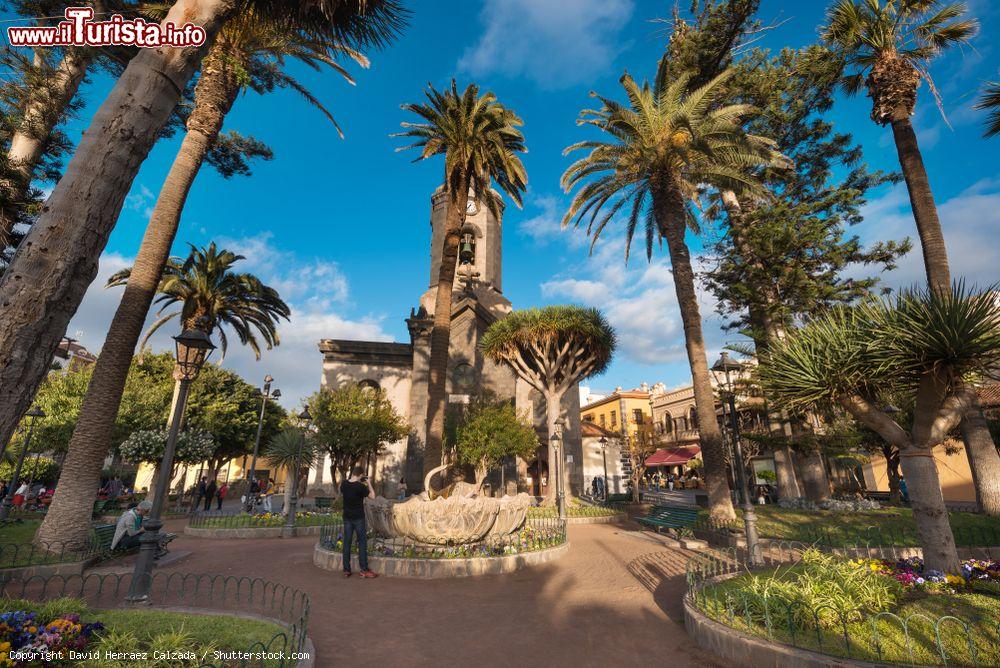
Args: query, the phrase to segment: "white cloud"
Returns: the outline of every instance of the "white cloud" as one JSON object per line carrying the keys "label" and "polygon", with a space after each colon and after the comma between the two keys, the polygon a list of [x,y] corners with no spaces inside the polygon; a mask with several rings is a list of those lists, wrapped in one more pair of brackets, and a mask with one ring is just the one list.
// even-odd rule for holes
{"label": "white cloud", "polygon": [[561,220],[566,210],[564,202],[558,197],[550,195],[541,195],[532,198],[529,204],[531,208],[538,210],[537,215],[517,222],[517,230],[519,234],[531,238],[537,245],[545,245],[557,240],[560,244],[567,244],[572,248],[581,248],[589,244],[589,239],[582,231],[571,226],[563,228]]}
{"label": "white cloud", "polygon": [[[953,280],[960,279],[983,286],[996,282],[1000,276],[995,259],[1000,256],[1000,240],[997,235],[1000,225],[1000,175],[980,180],[955,196],[938,203],[938,211],[946,243]],[[890,288],[925,284],[925,274],[916,228],[904,185],[900,184],[865,207],[863,229],[858,231],[865,241],[898,239],[909,236],[915,247],[903,258],[895,270],[882,275],[883,280]],[[865,268],[852,268],[851,275],[867,275]]]}
{"label": "white cloud", "polygon": [[143,217],[147,219],[151,217],[156,199],[155,195],[149,188],[142,184],[138,184],[138,190],[134,190],[125,198],[125,208],[138,213]]}
{"label": "white cloud", "polygon": [[[621,354],[628,360],[643,364],[660,364],[687,361],[683,330],[669,261],[665,254],[655,255],[651,263],[634,256],[628,267],[624,265],[623,241],[617,239],[607,242],[598,242],[594,255],[570,270],[543,283],[540,287],[545,298],[561,298],[602,309],[618,334]],[[699,301],[705,337],[711,349],[720,348],[724,337],[712,298],[699,289]]]}
{"label": "white cloud", "polygon": [[[270,373],[282,392],[281,403],[290,408],[297,406],[299,399],[319,389],[322,359],[317,346],[321,338],[339,338],[369,340],[392,340],[382,327],[383,316],[368,314],[352,316],[348,305],[349,285],[336,263],[301,258],[295,253],[275,247],[268,234],[248,238],[219,240],[221,246],[247,256],[235,269],[254,273],[278,290],[290,305],[292,312],[290,321],[279,323],[280,345],[270,350],[262,350],[262,360],[257,361],[249,348],[241,346],[235,336],[230,336],[230,346],[223,365],[241,375],[250,383],[260,383],[265,374]],[[94,352],[99,351],[121,297],[121,288],[107,289],[103,287],[111,274],[132,264],[133,259],[114,253],[105,253],[101,258],[98,276],[89,288],[66,332]],[[151,339],[151,347],[155,350],[173,349],[174,328],[167,324]],[[147,328],[155,316],[151,313],[146,322]]]}
{"label": "white cloud", "polygon": [[633,5],[632,0],[574,0],[568,4],[565,0],[486,0],[481,15],[484,29],[478,43],[466,50],[459,62],[459,68],[476,76],[492,73],[513,77],[525,76],[544,88],[558,89],[589,81],[596,75],[606,71],[622,48],[619,33],[632,15]]}

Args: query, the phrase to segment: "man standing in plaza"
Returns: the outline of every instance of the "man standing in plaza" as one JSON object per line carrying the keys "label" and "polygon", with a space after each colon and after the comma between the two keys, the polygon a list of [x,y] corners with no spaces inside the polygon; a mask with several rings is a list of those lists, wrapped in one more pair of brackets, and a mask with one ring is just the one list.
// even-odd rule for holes
{"label": "man standing in plaza", "polygon": [[366,525],[364,509],[364,500],[368,498],[375,499],[375,494],[370,482],[365,475],[362,467],[357,466],[352,469],[350,478],[342,483],[340,487],[343,503],[343,570],[345,579],[351,576],[351,551],[354,533],[357,533],[360,574],[364,578],[374,578],[378,576],[368,568]]}

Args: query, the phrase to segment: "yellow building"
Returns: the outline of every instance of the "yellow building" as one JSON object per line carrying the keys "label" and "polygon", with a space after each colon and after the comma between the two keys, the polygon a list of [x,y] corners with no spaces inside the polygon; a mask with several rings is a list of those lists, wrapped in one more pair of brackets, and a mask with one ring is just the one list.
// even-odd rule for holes
{"label": "yellow building", "polygon": [[592,401],[581,408],[581,422],[591,422],[608,431],[634,438],[640,425],[647,424],[651,418],[651,411],[649,387],[645,383],[639,388],[625,391],[618,387],[613,394]]}

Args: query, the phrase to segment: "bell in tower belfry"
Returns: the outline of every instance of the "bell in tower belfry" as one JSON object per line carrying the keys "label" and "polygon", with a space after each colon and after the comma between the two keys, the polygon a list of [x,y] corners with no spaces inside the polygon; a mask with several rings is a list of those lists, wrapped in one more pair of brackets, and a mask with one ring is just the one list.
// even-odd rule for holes
{"label": "bell in tower belfry", "polygon": [[462,237],[459,254],[459,264],[463,265],[474,264],[475,258],[474,240],[471,232],[466,232]]}

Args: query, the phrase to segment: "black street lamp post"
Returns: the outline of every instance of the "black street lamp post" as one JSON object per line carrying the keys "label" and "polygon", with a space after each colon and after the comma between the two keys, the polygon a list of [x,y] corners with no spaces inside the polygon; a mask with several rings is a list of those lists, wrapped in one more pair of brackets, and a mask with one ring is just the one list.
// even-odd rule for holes
{"label": "black street lamp post", "polygon": [[176,345],[176,357],[175,376],[179,383],[164,452],[159,468],[155,493],[150,512],[143,522],[143,533],[140,539],[140,549],[126,601],[134,603],[144,602],[148,599],[152,578],[151,571],[159,548],[160,530],[163,525],[161,514],[168,491],[176,446],[190,385],[197,376],[211,352],[215,347],[207,333],[196,329],[187,329],[174,338]]}
{"label": "black street lamp post", "polygon": [[718,382],[718,373],[723,373],[725,380],[725,391],[724,404],[728,402],[730,425],[730,434],[733,451],[734,467],[740,492],[747,546],[751,565],[762,565],[762,558],[759,545],[756,515],[750,493],[743,459],[735,400],[735,393],[730,372],[742,370],[742,364],[730,359],[727,352],[722,352],[720,357],[711,368]]}
{"label": "black street lamp post", "polygon": [[282,531],[282,537],[294,537],[296,533],[295,528],[295,523],[298,500],[298,495],[299,477],[301,466],[301,459],[302,451],[306,438],[306,431],[312,418],[307,406],[298,416],[303,423],[303,433],[301,434],[292,473],[292,487],[289,502],[289,506],[286,510],[285,526]]}
{"label": "black street lamp post", "polygon": [[0,507],[0,521],[6,520],[13,504],[13,498],[18,485],[20,476],[26,453],[29,451],[36,421],[39,418],[45,417],[45,413],[38,407],[34,407],[27,412],[25,416],[30,418],[29,429],[24,446],[19,454],[14,471],[8,485],[7,492]]}
{"label": "black street lamp post", "polygon": [[609,495],[609,483],[606,452],[608,440],[605,436],[602,436],[599,441],[603,459],[604,481],[603,487],[604,501],[607,502]]}
{"label": "black street lamp post", "polygon": [[262,400],[255,441],[250,468],[246,477],[247,487],[244,499],[244,507],[247,512],[252,512],[254,504],[253,496],[250,489],[256,476],[256,468],[266,406],[268,399],[278,399],[281,395],[280,390],[276,388],[272,393],[270,389],[273,378],[269,374],[265,376],[263,388],[261,392]]}

